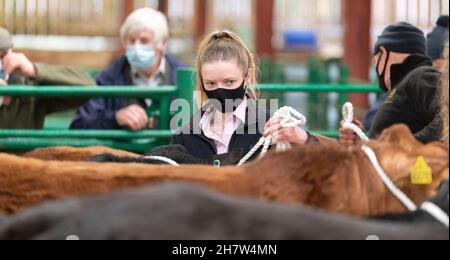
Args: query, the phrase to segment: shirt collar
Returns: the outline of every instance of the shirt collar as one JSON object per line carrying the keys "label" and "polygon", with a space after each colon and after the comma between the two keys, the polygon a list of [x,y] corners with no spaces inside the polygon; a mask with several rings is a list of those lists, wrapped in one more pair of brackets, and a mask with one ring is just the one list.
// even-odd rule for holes
{"label": "shirt collar", "polygon": [[162,77],[166,72],[166,66],[167,62],[165,57],[163,56],[161,59],[160,65],[158,69],[154,75],[153,75],[149,80],[145,74],[139,71],[132,67],[131,68],[131,72],[133,80],[134,79],[145,79],[149,81]]}
{"label": "shirt collar", "polygon": [[[248,100],[246,96],[242,102],[236,109],[233,113],[233,116],[239,120],[240,120],[242,124],[245,124],[246,120],[246,112],[248,104]],[[200,124],[200,128],[204,129],[205,126],[210,123],[216,110],[211,104],[206,110],[200,121],[199,126]]]}

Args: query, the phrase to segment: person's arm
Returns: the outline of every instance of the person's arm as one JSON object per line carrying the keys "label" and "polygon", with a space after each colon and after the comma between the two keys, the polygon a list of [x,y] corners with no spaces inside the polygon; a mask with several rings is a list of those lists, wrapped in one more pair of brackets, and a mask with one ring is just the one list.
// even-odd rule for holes
{"label": "person's arm", "polygon": [[439,108],[437,95],[437,91],[441,74],[435,71],[427,71],[414,81],[418,84],[413,88],[411,88],[412,93],[410,94],[412,103],[417,114],[421,116],[424,121],[429,122],[426,127],[414,134],[417,140],[425,144],[434,141],[439,141],[442,133],[442,121],[439,112]]}
{"label": "person's arm", "polygon": [[[17,53],[11,52],[3,59],[5,72],[9,74],[16,73],[25,78],[24,84],[29,85],[68,85],[91,86],[95,86],[96,84],[89,74],[81,68],[68,66],[54,65],[50,65],[38,63],[34,64],[22,53]],[[70,99],[49,98],[45,99],[39,99],[39,109],[44,109],[46,114],[65,110],[78,107],[87,101],[87,99]]]}
{"label": "person's arm", "polygon": [[439,112],[439,106],[437,100],[437,90],[440,84],[440,78],[441,74],[438,72],[430,69],[429,71],[426,71],[420,74],[414,79],[414,77],[412,81],[416,84],[407,89],[410,99],[414,107],[415,112],[421,116],[425,121],[431,122]]}
{"label": "person's arm", "polygon": [[433,121],[420,131],[414,134],[415,138],[419,141],[425,144],[436,141],[441,141],[442,137],[442,132],[443,128],[442,119],[438,113]]}
{"label": "person's arm", "polygon": [[60,85],[83,86],[96,86],[95,80],[83,69],[78,67],[70,66],[51,65],[39,63],[34,64],[36,71],[36,77],[30,79],[36,85]]}
{"label": "person's arm", "polygon": [[[66,85],[73,86],[96,86],[95,80],[85,71],[81,68],[69,66],[50,65],[37,63],[38,64],[34,64],[36,71],[36,76],[29,78],[30,83],[34,85],[43,86],[61,85],[66,86]],[[46,111],[47,114],[77,108],[89,100],[86,98],[67,99],[53,98],[46,98],[44,99],[40,99],[40,104],[45,105]]]}
{"label": "person's arm", "polygon": [[76,114],[74,119],[71,124],[70,129],[94,129],[98,130],[103,129],[121,129],[121,128],[116,119],[116,113],[119,110],[107,107],[107,100],[103,98],[99,98],[97,99],[93,99],[89,101],[84,105],[79,108]]}

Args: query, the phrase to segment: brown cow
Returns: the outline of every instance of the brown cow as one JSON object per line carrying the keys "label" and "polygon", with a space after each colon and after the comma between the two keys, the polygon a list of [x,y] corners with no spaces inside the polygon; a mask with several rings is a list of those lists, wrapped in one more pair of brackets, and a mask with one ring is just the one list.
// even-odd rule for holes
{"label": "brown cow", "polygon": [[109,148],[100,146],[81,148],[66,147],[60,146],[62,147],[54,147],[37,149],[27,153],[22,156],[28,158],[32,158],[49,161],[51,160],[62,161],[88,161],[92,157],[96,155],[103,154],[113,154],[117,156],[126,157],[136,157],[139,155],[132,153],[128,152]]}
{"label": "brown cow", "polygon": [[[8,155],[0,153],[0,213],[14,213],[43,201],[71,196],[85,196],[104,193],[127,188],[176,180],[198,183],[232,195],[259,198],[265,200],[291,204],[301,203],[331,211],[361,216],[381,215],[387,212],[402,212],[406,210],[394,196],[386,189],[363,152],[357,147],[349,148],[336,144],[299,146],[284,153],[270,153],[264,158],[242,167],[231,167],[217,168],[202,166],[186,166],[180,167],[131,164],[99,164],[93,163],[45,161]],[[383,133],[378,140],[368,144],[377,154],[383,168],[397,186],[405,192],[417,204],[435,195],[438,186],[443,180],[448,178],[448,149],[440,143],[422,145],[415,140],[406,126],[394,126]],[[411,185],[410,172],[419,156],[423,156],[433,171],[433,183],[429,185]]]}

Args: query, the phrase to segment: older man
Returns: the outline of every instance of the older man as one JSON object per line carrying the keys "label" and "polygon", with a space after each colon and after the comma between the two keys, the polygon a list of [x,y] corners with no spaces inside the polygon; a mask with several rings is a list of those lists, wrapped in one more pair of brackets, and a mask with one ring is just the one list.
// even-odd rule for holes
{"label": "older man", "polygon": [[[24,54],[12,52],[13,44],[11,35],[8,31],[0,27],[0,87],[10,84],[33,85],[85,85],[90,86],[95,85],[95,81],[90,76],[90,75],[80,68],[61,66],[55,66],[36,63],[32,63]],[[64,100],[58,99],[14,97],[0,97],[0,129],[38,129],[43,128],[46,114],[62,111],[77,107],[86,100]]]}
{"label": "older man", "polygon": [[[150,8],[143,8],[135,11],[127,18],[121,29],[121,40],[126,50],[126,54],[118,59],[108,68],[99,74],[96,78],[98,85],[121,86],[149,86],[156,87],[160,85],[176,85],[176,70],[184,65],[166,53],[169,36],[169,32],[167,20],[164,14]],[[144,109],[151,106],[151,100],[134,100],[119,98],[101,98],[91,100],[85,105],[80,107],[71,125],[71,129],[121,129],[140,130],[153,127]]]}

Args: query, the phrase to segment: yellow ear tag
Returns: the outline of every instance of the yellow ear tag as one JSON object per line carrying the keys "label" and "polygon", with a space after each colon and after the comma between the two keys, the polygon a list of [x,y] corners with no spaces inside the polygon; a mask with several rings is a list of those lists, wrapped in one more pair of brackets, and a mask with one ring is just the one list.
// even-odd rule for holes
{"label": "yellow ear tag", "polygon": [[411,173],[411,180],[412,184],[419,185],[428,185],[432,184],[433,180],[432,171],[431,167],[427,164],[424,157],[420,156],[417,160],[416,164],[413,167]]}

